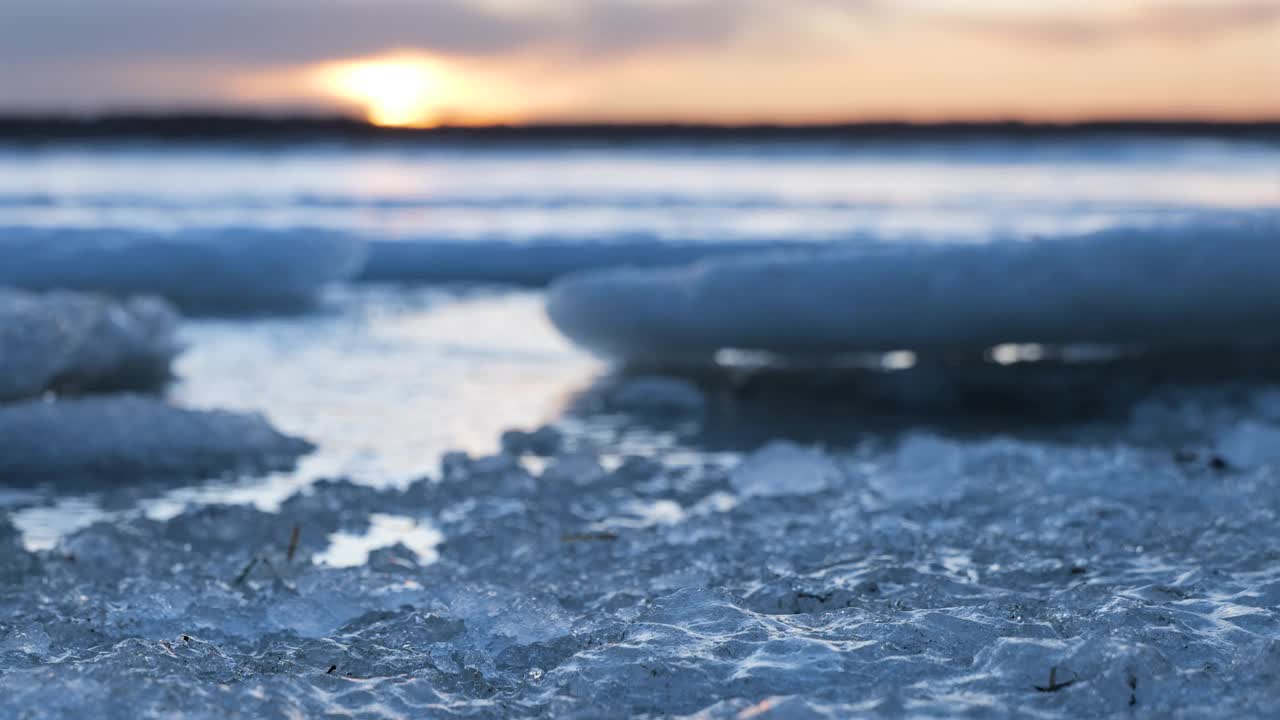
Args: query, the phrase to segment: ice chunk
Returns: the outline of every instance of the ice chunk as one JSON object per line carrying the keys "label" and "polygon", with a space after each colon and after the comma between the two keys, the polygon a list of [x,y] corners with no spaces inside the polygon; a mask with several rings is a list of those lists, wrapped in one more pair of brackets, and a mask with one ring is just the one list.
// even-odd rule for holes
{"label": "ice chunk", "polygon": [[730,483],[741,495],[770,497],[785,495],[805,495],[821,492],[842,481],[845,475],[840,467],[828,456],[819,449],[802,447],[788,441],[774,441],[745,458],[730,474]]}
{"label": "ice chunk", "polygon": [[910,432],[901,437],[893,457],[892,468],[872,475],[868,484],[883,497],[891,501],[924,501],[952,498],[956,492],[955,478],[962,475],[965,462],[983,458],[982,451],[988,447],[968,445],[927,432]]}
{"label": "ice chunk", "polygon": [[1033,240],[1003,239],[984,244],[898,243],[823,253],[776,253],[710,261],[689,268],[657,270],[619,269],[571,276],[553,284],[548,307],[551,320],[569,337],[602,354],[626,359],[705,362],[724,348],[807,354],[900,350],[977,351],[1003,343],[1168,345],[1279,340],[1280,332],[1280,212],[1213,215],[1176,225],[1111,229],[1084,236]]}
{"label": "ice chunk", "polygon": [[310,229],[270,230],[243,228],[186,229],[179,232],[151,232],[142,230],[12,227],[0,229],[0,283],[38,291],[57,288],[100,291],[115,294],[153,293],[166,297],[186,309],[205,311],[237,311],[293,308],[311,303],[325,284],[347,278],[361,267],[366,252],[362,241],[351,236]]}
{"label": "ice chunk", "polygon": [[657,414],[674,414],[697,413],[704,409],[706,402],[704,395],[693,383],[680,378],[664,376],[642,376],[625,379],[607,389],[604,400],[607,408],[616,411]]}
{"label": "ice chunk", "polygon": [[0,482],[19,484],[52,481],[62,483],[199,477],[230,472],[255,472],[289,467],[312,447],[306,441],[279,433],[262,416],[221,411],[200,411],[174,407],[154,398],[126,394],[54,401],[33,401],[0,407]]}
{"label": "ice chunk", "polygon": [[525,431],[514,429],[503,432],[500,440],[503,450],[508,454],[516,456],[527,454],[539,457],[554,457],[564,443],[563,433],[553,426],[545,425],[533,431]]}
{"label": "ice chunk", "polygon": [[1252,421],[1245,421],[1234,425],[1219,433],[1215,443],[1215,449],[1231,466],[1249,468],[1266,465],[1280,466],[1280,427]]}
{"label": "ice chunk", "polygon": [[0,581],[11,582],[31,571],[35,566],[35,559],[23,546],[20,533],[5,515],[0,514]]}
{"label": "ice chunk", "polygon": [[168,378],[170,363],[179,348],[175,337],[177,316],[169,304],[154,298],[135,298],[118,302],[92,295],[67,292],[39,294],[0,288],[0,401],[30,397],[55,388],[72,387],[85,390],[148,386]]}

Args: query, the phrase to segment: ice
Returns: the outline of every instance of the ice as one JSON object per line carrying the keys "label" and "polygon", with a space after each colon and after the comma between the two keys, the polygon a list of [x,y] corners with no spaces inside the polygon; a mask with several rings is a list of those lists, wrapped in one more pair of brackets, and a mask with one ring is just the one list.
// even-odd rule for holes
{"label": "ice", "polygon": [[530,432],[515,430],[510,430],[503,433],[501,437],[501,445],[505,453],[513,455],[519,455],[528,454],[539,457],[553,457],[563,444],[563,434],[553,426],[546,425]]}
{"label": "ice", "polygon": [[[246,507],[194,507],[166,520],[126,515],[76,531],[48,550],[28,552],[1,522],[0,694],[15,713],[36,718],[78,715],[108,707],[160,714],[594,717],[649,714],[733,717],[751,713],[832,716],[915,713],[932,716],[1267,715],[1280,645],[1278,542],[1272,530],[1280,505],[1280,464],[1234,455],[1227,470],[1181,460],[1170,447],[1140,443],[1145,424],[1164,423],[1207,447],[1269,442],[1271,385],[1239,394],[1172,389],[1104,436],[1079,431],[1056,439],[913,431],[873,435],[835,449],[775,441],[729,466],[690,470],[663,457],[610,464],[569,433],[541,473],[532,472],[510,455],[447,457],[440,477],[385,491],[341,481],[317,483],[269,512]],[[359,557],[338,563],[312,562],[334,551],[334,538],[360,540]]]}
{"label": "ice", "polygon": [[126,228],[53,228],[16,226],[0,228],[0,283],[32,290],[61,289],[89,290],[122,295],[144,293],[161,295],[187,310],[236,312],[292,309],[311,304],[326,284],[348,278],[360,269],[365,257],[364,243],[350,235],[306,228],[281,230],[247,227],[188,228],[180,231],[156,231]]}
{"label": "ice", "polygon": [[[924,432],[910,432],[901,437],[893,466],[873,475],[869,485],[882,496],[894,500],[914,500],[934,499],[952,496],[954,478],[964,469],[958,463],[978,454],[991,444],[970,446],[969,452],[963,452],[959,443],[932,433]],[[994,449],[999,450],[998,444]]]}
{"label": "ice", "polygon": [[1216,439],[1215,448],[1228,464],[1241,468],[1253,468],[1261,466],[1280,467],[1280,426],[1256,421],[1244,421],[1224,429]]}
{"label": "ice", "polygon": [[604,389],[602,393],[604,406],[610,410],[643,414],[695,414],[705,409],[707,401],[702,392],[691,382],[682,378],[669,376],[646,375],[642,376],[621,378],[618,382]]}
{"label": "ice", "polygon": [[1148,345],[1237,344],[1280,339],[1280,213],[1213,214],[1181,223],[1105,230],[1078,237],[998,240],[983,244],[895,243],[838,252],[780,253],[706,261],[687,268],[650,270],[616,269],[571,276],[554,283],[548,303],[549,316],[566,335],[600,354],[631,360],[709,363],[717,351],[728,348],[801,355],[908,349],[938,353],[975,352],[1006,343]]}
{"label": "ice", "polygon": [[[1096,318],[1159,297],[1174,328],[1152,326],[1144,341],[1202,329],[1233,306],[1199,279],[1232,253],[1251,270],[1230,279],[1243,313],[1221,327],[1232,342],[1271,320],[1275,256],[1259,248],[1276,227],[1264,215],[1196,221],[1204,226],[1258,228],[1257,247],[1217,230],[1201,246],[1166,229],[1083,238],[1079,257],[1056,240],[951,248],[905,244],[836,252],[826,277],[815,244],[928,236],[955,242],[1031,233],[1086,232],[1124,222],[1179,218],[1209,207],[1275,206],[1275,153],[1253,142],[1017,144],[797,147],[563,149],[123,148],[12,150],[0,175],[0,225],[134,227],[82,236],[181,239],[183,226],[249,225],[264,243],[307,236],[306,223],[376,239],[368,279],[534,282],[625,260],[637,303],[661,296],[657,328],[688,327],[689,336],[637,336],[630,304],[615,312],[605,284],[596,313],[637,363],[605,375],[546,325],[541,294],[356,285],[324,293],[325,313],[191,320],[168,398],[180,406],[255,409],[323,446],[297,471],[231,478],[293,442],[214,416],[122,398],[7,407],[0,415],[81,412],[84,421],[36,423],[77,437],[20,436],[61,463],[96,448],[165,467],[55,471],[0,506],[0,717],[923,717],[1270,717],[1280,658],[1279,468],[1272,454],[1280,421],[1275,354],[1236,364],[1221,345],[1133,355],[1108,346],[1091,361],[1036,338],[972,338],[1013,326],[1007,314],[1040,314],[1069,330],[1068,299]],[[836,341],[870,313],[888,339],[945,337],[945,347],[896,348],[812,364],[769,355],[782,329],[812,338],[815,307],[833,320]],[[254,310],[282,267],[261,266],[258,247],[226,230],[243,281],[229,296]],[[960,292],[874,284],[897,276],[944,280],[941,264],[955,264]],[[714,356],[697,342],[712,338],[717,366],[679,377],[662,360]],[[229,451],[220,471],[184,444],[195,437]],[[157,409],[113,414],[76,403],[146,403]],[[765,265],[799,273],[791,285],[765,277]],[[150,262],[105,267],[167,277]],[[767,250],[770,261],[702,255]],[[701,267],[653,272],[634,268],[698,261]],[[1140,264],[1153,280],[1122,287]],[[0,240],[0,274],[14,270]],[[54,239],[62,230],[11,232]],[[15,445],[1,436],[0,463]]]}
{"label": "ice", "polygon": [[0,287],[0,402],[35,396],[50,390],[74,389],[83,391],[154,385],[169,378],[171,361],[178,351],[176,313],[166,302],[146,297],[117,301],[94,295],[69,292],[31,293]]}
{"label": "ice", "polygon": [[19,532],[4,516],[0,514],[0,580],[10,582],[35,569],[35,558],[27,552],[23,546]]}
{"label": "ice", "polygon": [[820,492],[842,481],[844,473],[840,467],[819,449],[801,447],[787,441],[775,441],[747,457],[731,474],[730,482],[737,491],[745,496],[775,496],[791,494],[805,495]]}
{"label": "ice", "polygon": [[470,282],[545,285],[562,275],[601,268],[678,266],[706,258],[731,256],[771,249],[819,247],[827,243],[766,240],[678,240],[640,233],[626,233],[605,239],[540,236],[507,240],[475,239],[432,240],[425,238],[369,241],[369,257],[359,276],[361,280],[377,282]]}
{"label": "ice", "polygon": [[82,483],[137,482],[144,480],[189,479],[240,472],[257,472],[290,467],[298,457],[310,451],[310,443],[281,434],[259,415],[185,409],[171,406],[153,397],[124,394],[49,401],[35,400],[0,407],[0,482],[21,485],[47,482],[71,486]]}

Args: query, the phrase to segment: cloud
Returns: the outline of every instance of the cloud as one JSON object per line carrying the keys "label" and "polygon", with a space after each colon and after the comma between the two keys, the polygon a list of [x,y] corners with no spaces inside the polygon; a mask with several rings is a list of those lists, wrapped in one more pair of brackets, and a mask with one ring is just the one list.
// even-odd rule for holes
{"label": "cloud", "polygon": [[316,63],[409,49],[457,58],[502,60],[531,51],[541,51],[548,66],[579,74],[623,57],[663,55],[672,50],[696,50],[714,57],[741,39],[769,37],[773,51],[810,48],[812,24],[833,13],[848,18],[863,16],[881,0],[639,0],[0,0],[0,113],[6,108],[130,106],[168,101],[187,107],[241,96],[248,80]]}
{"label": "cloud", "polygon": [[1280,22],[1280,0],[1254,0],[1242,2],[1224,2],[1212,5],[1198,5],[1184,4],[1155,6],[1148,12],[1143,24],[1153,31],[1166,34],[1198,36]]}
{"label": "cloud", "polygon": [[1035,43],[1071,46],[1095,45],[1138,38],[1150,38],[1166,40],[1195,40],[1280,22],[1280,0],[1243,0],[1236,2],[1222,2],[1213,4],[1163,3],[1149,5],[1137,13],[1125,16],[1091,15],[1047,15],[1030,18],[1011,18],[1002,16],[975,14],[947,16],[937,23],[947,28],[981,32]]}
{"label": "cloud", "polygon": [[[731,42],[746,29],[779,36],[806,24],[793,21],[809,17],[864,17],[892,11],[908,22],[996,34],[1039,43],[1085,45],[1137,37],[1195,38],[1280,20],[1280,0],[1224,0],[1214,3],[1158,2],[1125,17],[1099,11],[1025,16],[980,9],[957,15],[868,0],[0,0],[0,65],[60,64],[139,63],[173,61],[248,66],[286,65],[373,54],[392,49],[409,48],[454,55],[479,56],[510,54],[533,48],[552,48],[599,57],[675,47],[715,48]],[[804,38],[786,37],[785,41],[802,47]]]}
{"label": "cloud", "polygon": [[247,64],[284,64],[372,53],[392,47],[422,47],[450,53],[486,54],[516,49],[534,42],[547,32],[545,19],[500,13],[457,0],[111,0],[15,0],[0,0],[5,22],[0,25],[0,58],[9,62],[129,62],[180,59]]}
{"label": "cloud", "polygon": [[729,40],[767,0],[543,0],[536,2],[495,4],[463,0],[38,0],[0,0],[0,63],[151,62],[172,59],[247,65],[281,65],[371,54],[395,48],[413,48],[454,55],[494,55],[547,46],[600,56],[675,45],[712,45]]}
{"label": "cloud", "polygon": [[682,2],[588,2],[578,17],[570,34],[572,46],[592,54],[609,54],[629,52],[655,46],[695,46],[718,45],[731,39],[757,8],[753,0],[697,0]]}

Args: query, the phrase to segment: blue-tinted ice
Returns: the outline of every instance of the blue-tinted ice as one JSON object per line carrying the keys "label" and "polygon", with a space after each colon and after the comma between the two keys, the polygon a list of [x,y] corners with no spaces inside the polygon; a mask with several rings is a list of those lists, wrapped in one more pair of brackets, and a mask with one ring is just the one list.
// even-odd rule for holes
{"label": "blue-tinted ice", "polygon": [[[832,451],[773,444],[734,469],[609,456],[581,447],[565,448],[537,473],[513,456],[448,457],[438,476],[395,491],[325,481],[285,501],[275,514],[240,506],[205,506],[162,521],[139,519],[90,525],[43,552],[29,553],[4,525],[0,692],[15,717],[186,713],[195,717],[349,714],[357,717],[686,715],[733,717],[767,709],[782,716],[941,715],[1266,715],[1280,646],[1280,542],[1272,531],[1280,505],[1275,458],[1213,459],[1245,422],[1279,432],[1275,389],[1243,405],[1215,392],[1157,398],[1135,410],[1131,424],[1160,423],[1203,441],[1179,453],[1137,442],[1130,426],[1110,442],[1042,442],[1003,436],[975,440],[919,431]],[[351,567],[334,555],[334,539],[366,538],[367,562]]]}
{"label": "blue-tinted ice", "polygon": [[[1216,345],[1158,358],[1016,343],[989,348],[989,363],[889,352],[834,368],[770,367],[770,358],[729,351],[700,376],[611,373],[552,332],[537,292],[350,287],[322,290],[373,237],[373,266],[412,279],[541,282],[562,271],[622,260],[649,265],[699,254],[914,238],[965,241],[1001,234],[1070,233],[1280,204],[1275,147],[1241,142],[1105,142],[917,147],[678,148],[450,151],[403,148],[9,148],[1,151],[0,222],[19,238],[152,238],[169,253],[115,290],[155,289],[183,299],[168,270],[217,252],[234,227],[238,263],[202,287],[233,299],[264,273],[294,262],[296,297],[324,297],[317,314],[188,320],[179,329],[178,379],[163,399],[131,397],[4,407],[0,421],[31,409],[78,442],[43,443],[26,417],[7,424],[55,465],[79,459],[56,447],[121,451],[113,483],[0,492],[0,717],[518,717],[1183,716],[1269,716],[1280,657],[1280,395],[1274,354],[1227,358]],[[264,463],[241,476],[179,477],[180,461],[202,455]],[[305,448],[295,434],[319,446],[295,471],[276,471]],[[161,479],[127,469],[130,449],[158,469]],[[309,227],[325,227],[336,240],[308,246]],[[71,274],[95,271],[69,262],[45,268]],[[212,410],[261,411],[266,419]],[[41,259],[57,250],[26,244]]]}

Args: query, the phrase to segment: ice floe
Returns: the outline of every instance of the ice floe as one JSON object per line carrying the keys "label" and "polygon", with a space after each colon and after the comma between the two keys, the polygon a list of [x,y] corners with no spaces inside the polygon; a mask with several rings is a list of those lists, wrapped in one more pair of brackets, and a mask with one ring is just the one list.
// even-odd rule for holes
{"label": "ice floe", "polygon": [[731,256],[782,248],[819,247],[826,244],[759,240],[683,241],[645,234],[630,233],[608,238],[533,237],[509,239],[471,239],[433,240],[425,238],[408,238],[397,240],[369,240],[368,260],[359,275],[361,280],[387,282],[471,282],[544,285],[563,275],[601,268],[679,266],[707,258]]}
{"label": "ice floe", "polygon": [[117,301],[95,295],[70,292],[32,293],[0,287],[0,401],[31,397],[55,389],[91,390],[114,389],[155,385],[169,377],[171,361],[180,348],[176,336],[177,314],[169,304],[156,298],[142,297]]}
{"label": "ice floe", "polygon": [[1078,237],[998,240],[983,244],[889,243],[842,251],[777,253],[713,260],[678,269],[615,269],[570,276],[553,284],[548,303],[549,316],[566,335],[599,354],[632,360],[708,362],[721,349],[761,350],[796,355],[875,351],[977,352],[1005,343],[1152,345],[1231,344],[1280,339],[1280,213],[1215,214],[1174,225],[1110,229]]}
{"label": "ice floe", "polygon": [[0,283],[33,290],[58,289],[92,290],[114,294],[156,293],[187,309],[201,311],[249,311],[291,309],[310,304],[326,284],[347,278],[360,269],[365,257],[364,243],[353,236],[311,229],[274,230],[259,228],[192,228],[171,232],[108,228],[49,228],[18,226],[0,228]]}
{"label": "ice floe", "polygon": [[0,482],[17,485],[48,483],[68,486],[109,485],[113,482],[172,481],[243,472],[258,472],[291,467],[298,457],[312,450],[309,442],[279,433],[260,415],[178,408],[148,396],[121,394],[48,401],[36,400],[0,406]]}

